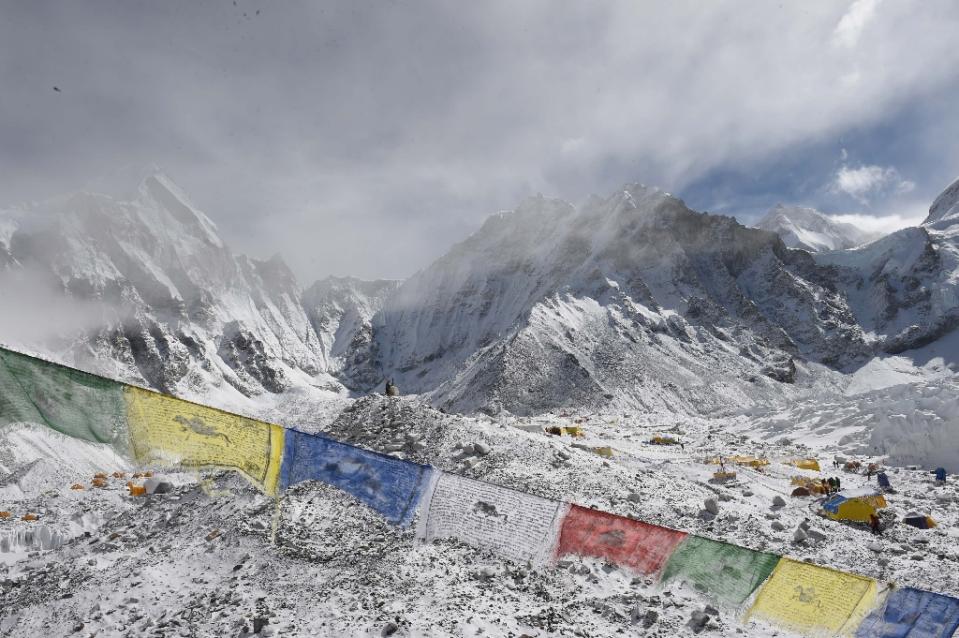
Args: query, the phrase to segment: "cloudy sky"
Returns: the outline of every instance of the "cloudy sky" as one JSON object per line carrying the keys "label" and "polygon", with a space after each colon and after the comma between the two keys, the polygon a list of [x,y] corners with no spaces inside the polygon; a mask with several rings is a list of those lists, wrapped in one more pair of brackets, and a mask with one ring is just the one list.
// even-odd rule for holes
{"label": "cloudy sky", "polygon": [[215,220],[229,243],[256,257],[281,252],[305,282],[329,274],[405,278],[480,225],[485,216],[538,192],[577,201],[635,181],[661,186],[700,210],[733,214],[746,223],[778,201],[810,205],[886,228],[920,220],[932,199],[959,174],[959,4],[952,0],[805,0],[793,2],[566,2],[558,0],[371,2],[364,0],[128,0],[0,1],[0,204],[39,199],[83,188],[116,188],[143,166],[158,164]]}

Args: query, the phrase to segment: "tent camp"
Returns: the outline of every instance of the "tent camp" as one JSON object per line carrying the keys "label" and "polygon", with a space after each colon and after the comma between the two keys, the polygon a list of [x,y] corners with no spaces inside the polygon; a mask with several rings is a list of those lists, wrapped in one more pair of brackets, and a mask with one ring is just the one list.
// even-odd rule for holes
{"label": "tent camp", "polygon": [[770,464],[768,459],[745,455],[736,455],[728,457],[713,457],[706,462],[710,464],[721,465],[725,463],[730,463],[742,466],[747,466],[755,469],[759,469]]}
{"label": "tent camp", "polygon": [[877,510],[888,506],[882,494],[870,489],[844,491],[832,496],[823,503],[821,513],[832,520],[844,520],[869,523],[871,515],[875,514]]}
{"label": "tent camp", "polygon": [[585,436],[585,432],[581,426],[551,426],[546,428],[545,429],[546,433],[557,436],[562,436],[581,437]]}
{"label": "tent camp", "polygon": [[763,458],[759,458],[752,456],[732,456],[730,461],[738,465],[751,467],[755,469],[759,469],[765,466],[769,465],[769,461]]}

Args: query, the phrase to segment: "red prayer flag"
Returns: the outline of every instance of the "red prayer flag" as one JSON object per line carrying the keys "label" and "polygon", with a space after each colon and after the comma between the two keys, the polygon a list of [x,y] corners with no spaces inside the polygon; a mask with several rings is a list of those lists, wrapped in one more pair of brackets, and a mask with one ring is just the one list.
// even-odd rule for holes
{"label": "red prayer flag", "polygon": [[562,524],[557,550],[557,557],[572,554],[602,558],[620,566],[648,575],[658,572],[680,542],[688,535],[684,532],[673,530],[604,512],[575,505],[571,505],[568,513]]}

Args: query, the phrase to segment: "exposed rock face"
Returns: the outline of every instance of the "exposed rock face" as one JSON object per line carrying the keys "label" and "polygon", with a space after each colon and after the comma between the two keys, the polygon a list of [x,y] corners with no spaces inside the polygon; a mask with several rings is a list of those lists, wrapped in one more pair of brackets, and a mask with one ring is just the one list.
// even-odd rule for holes
{"label": "exposed rock face", "polygon": [[959,282],[956,277],[959,267],[959,224],[937,230],[927,226],[903,229],[860,249],[826,254],[816,258],[821,264],[835,267],[835,279],[860,325],[871,334],[877,351],[897,353],[929,344],[959,326]]}

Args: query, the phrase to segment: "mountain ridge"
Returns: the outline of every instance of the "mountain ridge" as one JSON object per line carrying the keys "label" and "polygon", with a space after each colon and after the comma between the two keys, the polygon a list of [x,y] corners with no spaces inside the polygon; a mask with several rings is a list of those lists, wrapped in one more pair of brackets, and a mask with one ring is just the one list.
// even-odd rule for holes
{"label": "mountain ridge", "polygon": [[793,249],[775,232],[743,226],[730,217],[700,213],[661,190],[632,183],[606,197],[591,197],[581,207],[539,195],[486,219],[479,229],[405,282],[332,276],[302,289],[280,255],[262,261],[233,253],[218,236],[215,224],[165,175],[150,175],[129,199],[83,193],[0,213],[0,272],[39,272],[57,293],[102,306],[102,322],[57,344],[64,360],[94,368],[109,364],[113,374],[166,391],[198,394],[227,390],[246,397],[320,387],[341,396],[370,392],[388,379],[448,410],[530,413],[577,407],[703,412],[776,401],[818,388],[836,370],[853,369],[881,352],[899,352],[931,342],[959,326],[955,300],[959,255],[953,235],[941,228],[957,204],[945,191],[931,208],[931,222],[855,248],[814,253]]}

